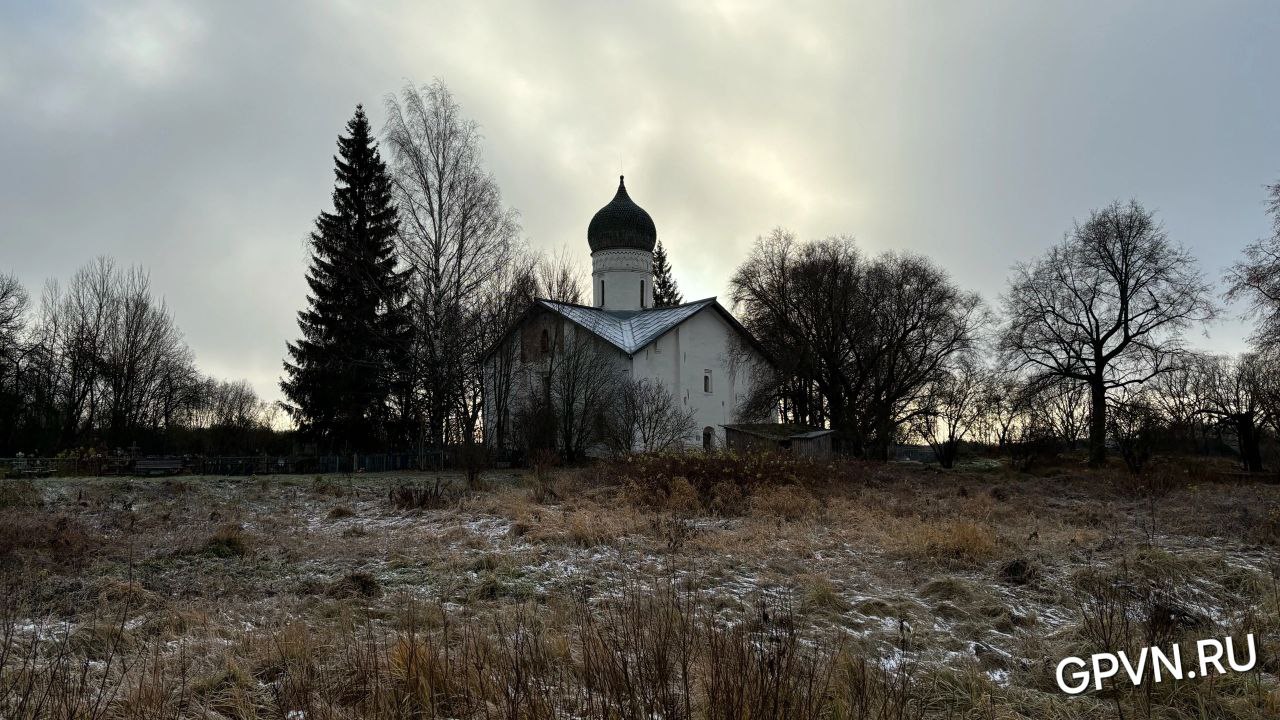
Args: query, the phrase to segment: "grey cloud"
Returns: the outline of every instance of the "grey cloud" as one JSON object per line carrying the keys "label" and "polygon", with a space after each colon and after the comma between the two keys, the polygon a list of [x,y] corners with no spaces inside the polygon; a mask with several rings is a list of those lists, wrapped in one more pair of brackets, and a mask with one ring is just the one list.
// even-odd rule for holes
{"label": "grey cloud", "polygon": [[[250,379],[261,393],[273,398],[285,342],[296,334],[294,314],[304,301],[305,235],[330,194],[333,142],[358,101],[380,122],[382,97],[407,82],[443,78],[484,130],[488,160],[532,245],[548,249],[566,245],[585,263],[585,223],[611,197],[620,163],[634,198],[652,212],[687,298],[727,293],[727,279],[756,236],[782,224],[809,238],[850,232],[868,249],[925,251],[990,300],[1001,290],[1010,263],[1037,254],[1087,211],[1117,197],[1137,196],[1159,211],[1172,236],[1190,245],[1212,275],[1265,230],[1261,185],[1280,178],[1280,97],[1270,86],[1280,62],[1280,7],[1272,3],[829,3],[421,3],[129,2],[7,6],[0,17],[0,271],[14,270],[35,291],[46,277],[64,277],[99,253],[148,266],[207,372]],[[1230,323],[1213,331],[1214,346],[1238,350],[1244,331]]]}

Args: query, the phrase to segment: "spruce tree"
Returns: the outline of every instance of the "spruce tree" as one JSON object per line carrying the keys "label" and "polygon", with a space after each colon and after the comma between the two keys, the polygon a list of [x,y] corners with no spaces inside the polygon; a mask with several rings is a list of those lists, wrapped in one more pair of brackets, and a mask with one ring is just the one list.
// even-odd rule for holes
{"label": "spruce tree", "polygon": [[281,383],[289,412],[303,433],[327,451],[373,450],[394,444],[403,428],[397,428],[391,403],[407,370],[411,327],[407,307],[408,275],[398,270],[394,243],[398,222],[391,181],[362,107],[358,107],[338,142],[332,212],[321,212],[310,237],[312,256],[306,280],[309,287],[308,308],[297,314],[302,339],[287,346],[290,360],[285,363],[286,377]]}
{"label": "spruce tree", "polygon": [[658,240],[653,255],[653,298],[655,307],[667,307],[679,305],[683,302],[682,295],[679,291],[675,280],[662,243]]}

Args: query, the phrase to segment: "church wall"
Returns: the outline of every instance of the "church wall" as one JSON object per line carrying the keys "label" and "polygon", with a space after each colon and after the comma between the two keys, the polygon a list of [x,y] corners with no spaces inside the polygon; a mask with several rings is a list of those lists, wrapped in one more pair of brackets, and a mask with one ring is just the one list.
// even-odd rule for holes
{"label": "church wall", "polygon": [[[745,363],[731,368],[729,350],[738,332],[713,310],[709,309],[698,313],[635,355],[632,376],[664,383],[682,406],[694,409],[697,425],[694,435],[687,439],[690,445],[701,446],[703,428],[711,426],[717,447],[723,447],[725,439],[723,424],[735,422],[735,409],[745,397],[751,384],[750,369]],[[711,377],[711,392],[704,392],[704,374],[709,369]]]}
{"label": "church wall", "polygon": [[[486,398],[494,398],[495,377],[502,366],[498,355],[505,352],[506,366],[511,375],[508,409],[508,431],[514,430],[514,417],[524,398],[530,393],[543,391],[545,378],[551,369],[552,354],[563,352],[574,343],[579,333],[586,338],[619,378],[627,379],[631,378],[631,360],[615,347],[575,324],[547,311],[532,315],[510,334],[503,349],[494,353],[484,362],[484,379]],[[486,402],[482,408],[482,419],[486,429],[496,427],[495,402]],[[506,449],[515,448],[518,443],[514,432],[508,432]],[[486,431],[484,437],[487,444],[494,447],[497,441],[496,434]],[[592,448],[587,454],[603,454],[602,448]]]}
{"label": "church wall", "polygon": [[[736,409],[746,396],[752,383],[750,362],[731,367],[729,350],[737,338],[737,331],[716,310],[708,308],[690,318],[629,358],[609,344],[597,340],[600,351],[608,354],[620,377],[661,383],[667,387],[680,405],[695,410],[696,429],[686,440],[690,446],[701,447],[703,429],[711,426],[717,448],[725,444],[724,424],[734,422]],[[522,394],[540,389],[543,375],[548,370],[547,357],[542,351],[542,332],[546,330],[549,341],[559,348],[571,340],[576,332],[589,332],[548,312],[531,316],[509,336],[507,357],[511,359],[512,384],[511,409],[517,407]],[[496,365],[492,356],[486,363],[486,391],[490,394]],[[487,427],[493,427],[491,403],[486,403],[484,421]],[[711,370],[711,392],[704,392],[704,373]],[[495,439],[486,432],[487,442]]]}

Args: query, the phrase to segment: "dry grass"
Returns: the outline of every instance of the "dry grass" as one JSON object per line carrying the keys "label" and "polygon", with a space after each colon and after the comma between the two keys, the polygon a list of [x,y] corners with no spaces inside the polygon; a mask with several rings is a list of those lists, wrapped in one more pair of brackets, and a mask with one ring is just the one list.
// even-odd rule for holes
{"label": "dry grass", "polygon": [[[1280,563],[1276,559],[1280,486],[1217,482],[1208,468],[1168,474],[1154,490],[1121,482],[1113,472],[1089,474],[1061,461],[1036,475],[989,470],[941,474],[904,466],[795,464],[716,457],[631,460],[624,467],[542,468],[530,475],[487,473],[483,490],[468,489],[463,475],[181,480],[42,480],[15,486],[0,514],[0,717],[188,718],[1100,718],[1274,717],[1280,659],[1266,653],[1257,672],[1136,689],[1122,686],[1068,701],[1052,680],[1056,659],[1097,649],[1254,632],[1265,649],[1280,644]],[[657,472],[657,481],[636,478],[640,466]]]}
{"label": "dry grass", "polygon": [[997,549],[997,540],[994,532],[989,526],[968,520],[954,519],[950,520],[929,520],[921,522],[915,529],[904,534],[903,541],[903,550],[906,555],[919,561],[976,565],[994,557]]}

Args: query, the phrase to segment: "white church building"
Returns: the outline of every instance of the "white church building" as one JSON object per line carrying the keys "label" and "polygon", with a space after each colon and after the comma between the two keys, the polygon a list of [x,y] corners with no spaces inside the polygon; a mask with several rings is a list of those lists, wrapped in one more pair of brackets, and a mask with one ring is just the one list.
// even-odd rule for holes
{"label": "white church building", "polygon": [[[484,356],[486,402],[483,409],[487,443],[496,444],[503,433],[488,432],[500,424],[507,428],[523,393],[540,392],[549,379],[547,367],[557,348],[583,333],[589,334],[594,349],[621,380],[639,380],[663,384],[680,406],[692,410],[697,429],[685,440],[688,446],[721,447],[725,441],[724,425],[740,421],[738,411],[751,386],[753,371],[766,361],[757,344],[743,326],[714,297],[670,307],[653,307],[653,252],[657,239],[655,224],[648,213],[631,200],[621,177],[615,197],[592,217],[586,233],[592,259],[592,304],[588,306],[537,298],[499,343]],[[513,447],[509,434],[502,444]]]}

